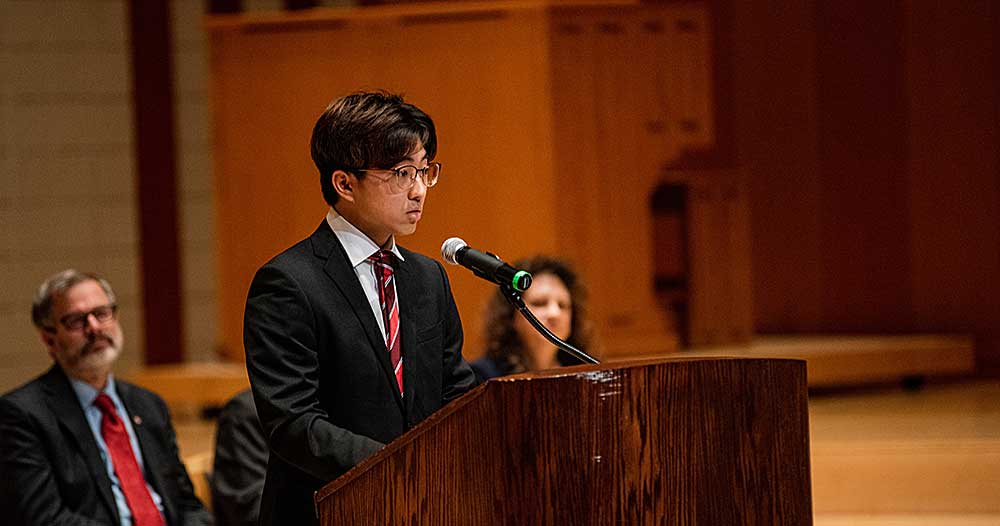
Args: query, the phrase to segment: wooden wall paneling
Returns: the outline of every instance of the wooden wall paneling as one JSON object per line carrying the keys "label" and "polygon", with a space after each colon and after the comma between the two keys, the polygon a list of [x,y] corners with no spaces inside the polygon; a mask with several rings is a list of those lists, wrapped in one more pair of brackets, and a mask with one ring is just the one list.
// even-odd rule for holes
{"label": "wooden wall paneling", "polygon": [[754,315],[758,333],[822,332],[975,331],[978,358],[1000,363],[999,296],[998,176],[997,71],[997,10],[988,2],[948,3],[790,3],[780,10],[756,3],[720,1],[732,26],[733,107],[740,167],[747,169],[752,216]]}
{"label": "wooden wall paneling", "polygon": [[[441,159],[447,163],[441,186],[448,190],[431,194],[426,216],[416,234],[403,242],[425,254],[438,255],[442,240],[457,234],[475,247],[496,253],[508,261],[538,252],[556,252],[557,192],[551,147],[552,120],[545,16],[541,10],[515,10],[504,13],[502,19],[481,22],[454,20],[446,24],[424,25],[412,39],[431,30],[437,34],[423,61],[428,69],[438,68],[442,75],[440,82],[429,83],[430,92],[415,101],[428,101],[425,105],[438,124]],[[473,358],[481,353],[481,312],[495,287],[477,278],[463,268],[449,267],[452,285],[466,329],[466,355]],[[456,55],[453,64],[439,58],[450,54]]]}
{"label": "wooden wall paneling", "polygon": [[654,298],[652,254],[652,215],[649,203],[654,181],[663,158],[680,149],[648,131],[650,118],[656,118],[656,85],[652,62],[656,52],[669,51],[654,49],[653,42],[641,34],[639,13],[626,14],[599,12],[592,20],[599,52],[594,59],[598,103],[596,115],[599,150],[598,164],[602,181],[615,182],[604,194],[602,200],[606,206],[598,248],[595,252],[601,257],[604,276],[600,284],[607,312],[605,320],[608,353],[630,354],[663,352],[677,348],[676,336],[670,329],[670,320]]}
{"label": "wooden wall paneling", "polygon": [[[603,276],[597,259],[589,247],[595,246],[605,215],[602,198],[609,185],[600,176],[598,167],[599,149],[594,113],[598,98],[594,70],[594,56],[598,51],[595,32],[578,14],[576,9],[554,8],[549,19],[552,94],[554,170],[553,177],[559,189],[556,208],[558,212],[557,230],[558,238],[558,253],[572,262],[593,294]],[[592,301],[594,321],[603,317],[600,301]]]}
{"label": "wooden wall paneling", "polygon": [[[401,241],[407,247],[435,256],[444,238],[452,235],[511,259],[538,252],[569,254],[588,278],[600,321],[629,321],[630,316],[646,316],[641,325],[663,330],[652,308],[652,297],[648,197],[668,143],[649,148],[643,125],[656,86],[649,71],[630,71],[628,65],[640,42],[594,31],[560,33],[552,29],[566,20],[567,11],[617,17],[639,28],[638,16],[623,7],[611,9],[551,7],[546,4],[429,4],[332,10],[268,17],[217,17],[211,22],[213,59],[220,228],[220,337],[232,358],[242,356],[241,325],[246,288],[255,269],[275,253],[311,232],[325,211],[307,148],[313,122],[331,98],[362,88],[383,87],[404,93],[433,116],[439,128],[440,160],[446,165],[441,184],[430,192],[427,212],[416,234]],[[479,355],[480,311],[494,287],[453,266],[448,271],[466,330],[467,357]],[[631,332],[630,349],[671,346],[669,338]],[[649,60],[675,50],[644,48],[641,70],[651,68]],[[639,259],[624,258],[621,246],[635,246]]]}
{"label": "wooden wall paneling", "polygon": [[663,176],[661,182],[687,186],[689,190],[688,214],[690,259],[689,280],[689,342],[692,347],[745,343],[749,342],[753,334],[749,224],[749,213],[743,172],[734,170],[667,170]]}
{"label": "wooden wall paneling", "polygon": [[686,149],[697,150],[711,148],[715,143],[715,116],[713,100],[713,53],[711,47],[712,32],[710,14],[702,5],[679,5],[657,17],[651,17],[643,20],[643,27],[662,42],[660,49],[671,50],[667,53],[661,52],[654,54],[655,60],[661,65],[652,71],[661,90],[658,100],[667,107],[672,118],[668,125],[675,141]]}
{"label": "wooden wall paneling", "polygon": [[675,12],[652,9],[640,9],[625,17],[627,46],[616,59],[618,63],[631,67],[630,78],[620,86],[624,92],[631,95],[630,105],[624,109],[632,119],[623,118],[622,122],[634,128],[636,147],[641,170],[633,175],[646,196],[645,203],[649,214],[649,200],[655,187],[662,165],[680,156],[687,145],[676,123],[683,110],[678,109],[682,101],[675,100],[675,88],[687,73],[676,66],[685,60],[678,56],[688,52],[676,46],[672,38]]}
{"label": "wooden wall paneling", "polygon": [[[700,148],[713,137],[710,105],[711,89],[703,89],[711,74],[708,52],[707,14],[697,7],[636,9],[618,22],[621,26],[617,49],[610,43],[600,46],[608,51],[604,62],[597,60],[598,87],[606,91],[598,97],[602,111],[597,120],[602,137],[598,142],[604,149],[600,157],[611,174],[617,169],[628,183],[607,196],[610,204],[606,235],[630,249],[623,252],[607,245],[601,253],[609,260],[609,268],[628,269],[616,289],[627,293],[616,296],[620,301],[607,316],[609,342],[619,342],[624,353],[645,353],[675,349],[679,344],[676,321],[654,298],[653,276],[653,228],[650,198],[661,178],[662,168],[688,148]],[[618,26],[598,21],[598,39],[613,39]],[[707,257],[706,261],[725,261]]]}
{"label": "wooden wall paneling", "polygon": [[301,86],[314,86],[313,82],[297,80],[291,56],[299,50],[316,48],[316,42],[303,42],[292,35],[234,30],[226,32],[213,32],[213,93],[219,258],[220,302],[219,326],[223,352],[234,359],[242,358],[242,314],[250,279],[257,268],[280,250],[294,242],[318,224],[325,208],[308,152],[308,140],[311,128],[307,122],[325,102],[316,101],[316,94],[305,93]]}
{"label": "wooden wall paneling", "polygon": [[[737,307],[730,302],[739,299],[750,301],[749,295],[741,298],[732,294],[734,287],[732,270],[739,262],[732,259],[732,246],[721,238],[728,235],[729,222],[721,216],[726,211],[713,196],[715,190],[692,172],[678,177],[664,176],[664,169],[684,152],[711,147],[715,140],[712,95],[711,35],[708,12],[699,6],[687,5],[659,12],[642,20],[641,25],[652,46],[648,51],[653,63],[649,68],[657,91],[655,99],[662,108],[665,133],[656,133],[657,122],[646,123],[649,135],[659,140],[650,149],[658,166],[651,172],[650,189],[664,182],[674,182],[688,187],[687,233],[688,267],[688,312],[686,318],[689,344],[696,345],[709,341],[734,343],[742,339],[732,339],[731,325],[736,322],[732,311],[737,308],[749,310],[749,304]],[[726,185],[734,183],[731,172],[713,172],[718,183]]]}
{"label": "wooden wall paneling", "polygon": [[[555,187],[551,177],[551,118],[547,87],[547,58],[540,10],[490,11],[466,17],[395,16],[390,9],[386,17],[350,16],[300,27],[293,21],[229,26],[221,23],[213,32],[217,145],[220,223],[225,223],[220,259],[222,339],[230,357],[242,356],[241,327],[246,288],[254,270],[275,253],[313,231],[325,212],[316,174],[307,149],[313,123],[330,99],[363,88],[383,88],[404,93],[433,116],[439,129],[439,158],[446,164],[441,184],[429,193],[427,213],[417,234],[400,242],[433,257],[446,237],[458,234],[474,245],[503,255],[555,250]],[[449,274],[467,331],[469,349],[476,352],[479,314],[492,287],[462,269],[451,268]],[[439,60],[456,49],[464,50],[455,61]],[[246,166],[245,158],[256,158],[254,166]]]}
{"label": "wooden wall paneling", "polygon": [[724,300],[729,288],[726,238],[725,203],[718,186],[699,183],[694,185],[690,193],[690,217],[692,248],[690,316],[691,322],[690,332],[691,344],[695,346],[725,342],[725,329],[727,321]]}
{"label": "wooden wall paneling", "polygon": [[752,241],[750,236],[751,220],[746,173],[741,170],[731,173],[731,185],[727,190],[726,201],[728,244],[729,249],[728,256],[731,291],[728,299],[729,315],[727,342],[734,343],[748,343],[755,335],[755,321],[753,309],[753,272],[751,258]]}
{"label": "wooden wall paneling", "polygon": [[594,56],[598,51],[595,34],[574,8],[556,8],[552,10],[549,22],[552,87],[554,172],[553,177],[559,187],[557,210],[558,255],[566,259],[574,265],[590,294],[589,315],[603,343],[605,307],[599,284],[604,277],[600,260],[591,248],[596,246],[605,214],[602,197],[608,185],[600,177],[598,165],[599,150],[594,114],[598,98],[594,70]]}
{"label": "wooden wall paneling", "polygon": [[906,179],[908,133],[905,74],[903,63],[903,2],[863,3],[818,2],[815,8],[818,27],[819,158],[822,179],[820,215],[823,227],[820,234],[824,244],[823,271],[828,284],[824,292],[824,329],[835,331],[909,331],[911,318],[909,191]]}
{"label": "wooden wall paneling", "polygon": [[[651,140],[648,147],[657,166],[653,171],[651,194],[663,181],[662,170],[686,152],[710,147],[714,141],[711,78],[709,15],[701,6],[677,6],[673,9],[651,11],[639,20],[641,34],[648,43],[643,51],[649,62],[646,66],[655,91],[653,99],[658,111],[645,124],[647,135]],[[673,250],[688,253],[686,312],[676,312],[661,301],[659,306],[666,311],[671,329],[678,337],[678,345],[686,346],[705,339],[695,333],[702,327],[720,322],[710,310],[692,308],[694,303],[708,305],[703,299],[707,294],[704,284],[698,284],[695,272],[700,269],[717,274],[723,269],[726,260],[722,258],[706,258],[696,254],[696,245],[711,247],[717,245],[699,237],[712,229],[696,232],[690,219],[697,211],[689,201],[684,228],[689,229],[680,241],[686,245]],[[675,182],[688,188],[688,201],[701,190],[690,188],[689,181],[685,178]],[[655,253],[668,247],[653,247]],[[665,237],[654,234],[654,241]]]}
{"label": "wooden wall paneling", "polygon": [[719,51],[733,54],[732,104],[737,156],[736,165],[746,170],[749,203],[753,220],[751,227],[755,329],[761,333],[808,332],[820,330],[823,317],[824,278],[821,271],[821,259],[825,249],[820,239],[821,175],[818,161],[817,44],[814,2],[789,3],[779,10],[758,2],[728,2],[728,18],[733,31],[731,49]]}
{"label": "wooden wall paneling", "polygon": [[[559,253],[575,264],[590,294],[589,315],[596,328],[602,354],[614,354],[619,350],[618,335],[609,329],[614,306],[611,298],[629,293],[605,285],[609,274],[624,271],[607,266],[603,253],[617,238],[606,229],[610,209],[607,196],[632,181],[607,172],[601,164],[608,152],[598,132],[598,106],[606,103],[598,87],[598,55],[604,52],[596,27],[597,17],[591,12],[583,12],[575,8],[554,8],[551,17],[551,51],[553,87],[553,141],[556,158],[554,177],[560,186],[559,211]],[[642,207],[636,207],[633,212],[640,212]]]}
{"label": "wooden wall paneling", "polygon": [[917,325],[932,330],[968,331],[976,333],[977,364],[982,371],[1000,374],[1000,145],[1000,10],[988,1],[960,4],[912,4],[906,11],[906,63],[909,115],[909,171],[912,274],[914,315]]}
{"label": "wooden wall paneling", "polygon": [[133,111],[137,209],[139,217],[143,327],[143,361],[147,364],[177,363],[184,359],[184,334],[178,206],[177,198],[176,139],[173,98],[171,39],[169,1],[132,1],[128,5]]}

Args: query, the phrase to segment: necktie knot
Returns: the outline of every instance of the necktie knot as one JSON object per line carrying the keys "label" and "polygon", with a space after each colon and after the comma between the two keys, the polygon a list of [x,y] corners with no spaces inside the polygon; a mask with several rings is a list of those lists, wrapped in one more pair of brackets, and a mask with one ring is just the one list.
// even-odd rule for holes
{"label": "necktie knot", "polygon": [[110,396],[105,393],[100,393],[95,399],[93,403],[101,412],[105,416],[111,419],[113,422],[118,420],[118,415],[113,402],[110,397]]}
{"label": "necktie knot", "polygon": [[392,265],[394,261],[394,255],[391,251],[385,250],[378,250],[367,258],[373,263],[385,268],[390,272],[392,271]]}

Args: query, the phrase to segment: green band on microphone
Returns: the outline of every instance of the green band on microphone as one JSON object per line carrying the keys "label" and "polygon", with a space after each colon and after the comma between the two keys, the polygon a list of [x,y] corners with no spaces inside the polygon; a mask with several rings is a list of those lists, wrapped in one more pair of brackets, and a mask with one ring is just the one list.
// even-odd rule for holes
{"label": "green band on microphone", "polygon": [[511,285],[513,289],[522,292],[526,290],[530,285],[531,283],[531,274],[528,272],[523,270],[519,270],[513,277]]}

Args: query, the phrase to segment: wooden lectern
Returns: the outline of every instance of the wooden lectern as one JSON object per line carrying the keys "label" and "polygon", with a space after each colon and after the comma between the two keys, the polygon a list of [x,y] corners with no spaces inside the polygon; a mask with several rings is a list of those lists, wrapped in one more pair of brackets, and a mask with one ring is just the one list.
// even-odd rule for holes
{"label": "wooden lectern", "polygon": [[812,525],[805,362],[794,359],[715,359],[677,359],[567,368],[547,373],[519,375],[490,381],[454,402],[315,494],[321,525],[663,525]]}

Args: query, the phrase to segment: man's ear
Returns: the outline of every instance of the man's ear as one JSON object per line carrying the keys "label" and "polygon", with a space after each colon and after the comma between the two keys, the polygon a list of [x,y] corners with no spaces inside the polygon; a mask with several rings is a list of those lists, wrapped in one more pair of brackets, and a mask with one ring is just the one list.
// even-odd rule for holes
{"label": "man's ear", "polygon": [[54,335],[48,332],[44,330],[39,330],[39,334],[41,339],[43,343],[47,349],[51,349],[55,344]]}
{"label": "man's ear", "polygon": [[332,183],[335,190],[341,200],[345,200],[350,202],[354,202],[354,189],[357,183],[357,177],[342,170],[335,170],[332,175]]}

